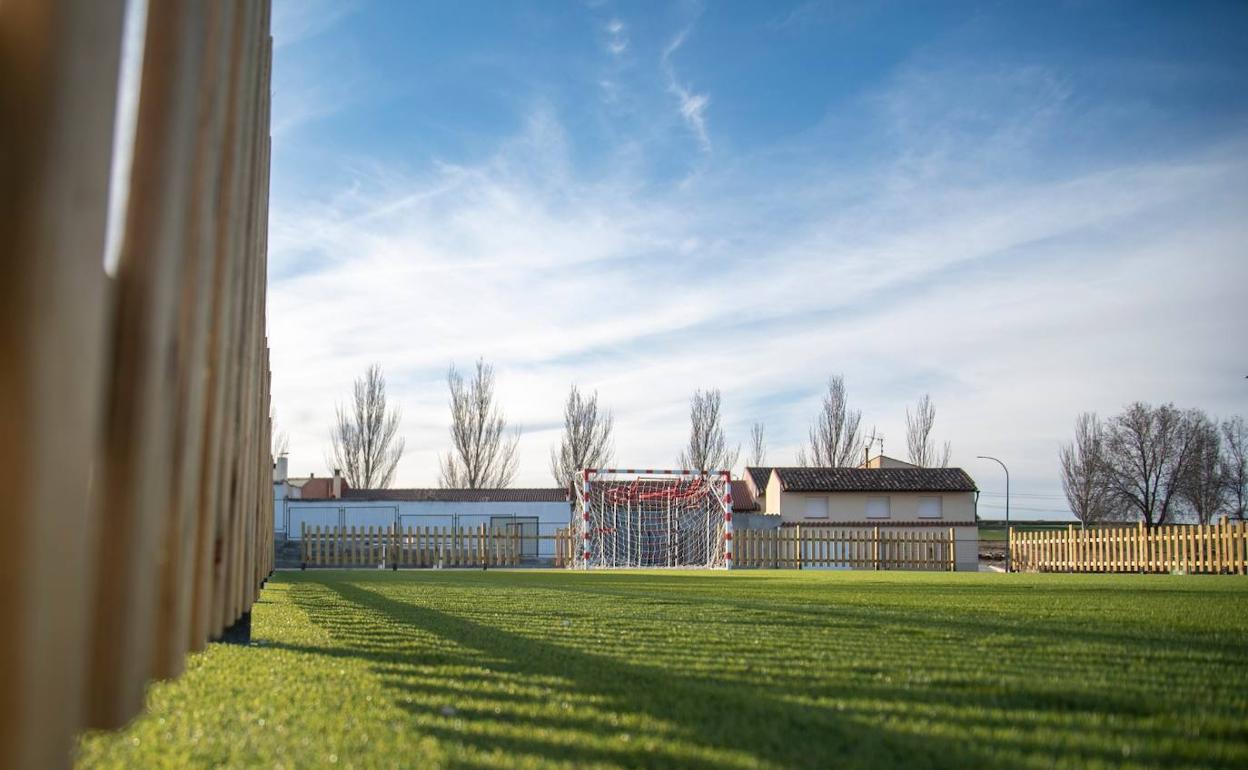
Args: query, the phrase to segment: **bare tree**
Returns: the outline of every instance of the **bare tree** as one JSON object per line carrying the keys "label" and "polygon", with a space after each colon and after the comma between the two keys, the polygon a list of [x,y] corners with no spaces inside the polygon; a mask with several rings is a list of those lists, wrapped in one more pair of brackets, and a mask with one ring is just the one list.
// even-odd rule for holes
{"label": "bare tree", "polygon": [[838,374],[829,378],[827,391],[824,396],[820,413],[809,430],[809,455],[805,449],[799,449],[797,457],[798,466],[841,467],[857,464],[859,454],[862,450],[860,430],[861,411],[848,409],[843,375]]}
{"label": "bare tree", "polygon": [[1192,460],[1195,443],[1194,432],[1190,428],[1190,418],[1170,404],[1154,408],[1144,403],[1137,402],[1105,424],[1104,450],[1106,482],[1115,502],[1138,516],[1148,528],[1165,524],[1176,518],[1179,508],[1182,483]]}
{"label": "bare tree", "polygon": [[681,453],[677,461],[682,468],[704,471],[731,470],[736,464],[740,448],[729,449],[722,430],[720,414],[721,396],[719,389],[705,391],[697,390],[692,398],[690,410],[691,430],[688,448]]}
{"label": "bare tree", "polygon": [[1081,523],[1085,525],[1113,518],[1112,501],[1106,481],[1104,463],[1104,431],[1100,421],[1095,413],[1083,413],[1077,416],[1074,441],[1062,446],[1059,453],[1063,489],[1072,512]]}
{"label": "bare tree", "polygon": [[444,488],[501,488],[509,485],[516,474],[519,431],[507,435],[505,418],[494,402],[494,368],[480,359],[476,363],[474,378],[467,383],[453,365],[448,372],[448,384],[450,393],[452,449],[441,459],[440,485]]}
{"label": "bare tree", "polygon": [[1203,412],[1194,410],[1187,414],[1188,425],[1186,429],[1191,432],[1192,448],[1191,460],[1181,482],[1180,495],[1201,525],[1211,523],[1217,514],[1226,506],[1228,495],[1228,469],[1224,466],[1222,450],[1222,438],[1218,425]]}
{"label": "bare tree", "polygon": [[751,425],[750,440],[750,447],[749,464],[753,466],[761,466],[765,465],[766,458],[765,425],[761,422],[756,422]]}
{"label": "bare tree", "polygon": [[572,484],[578,473],[587,468],[601,468],[609,465],[613,454],[613,414],[608,410],[599,410],[597,392],[585,398],[573,384],[565,405],[564,426],[560,447],[551,449],[551,471],[556,483],[566,488]]}
{"label": "bare tree", "polygon": [[385,378],[379,365],[373,364],[368,367],[364,376],[355,380],[351,408],[345,411],[340,403],[337,407],[335,423],[331,431],[332,454],[331,465],[340,470],[350,486],[357,489],[386,488],[391,484],[397,464],[404,452],[405,442],[398,434],[401,413],[398,407],[390,409],[387,403]]}
{"label": "bare tree", "polygon": [[947,467],[951,451],[950,443],[946,441],[942,448],[938,448],[932,434],[936,413],[929,395],[925,394],[919,401],[913,414],[907,409],[906,416],[908,453],[910,462],[920,467]]}
{"label": "bare tree", "polygon": [[1221,426],[1228,490],[1228,498],[1231,516],[1241,521],[1245,519],[1245,505],[1248,500],[1248,428],[1243,417],[1237,416],[1223,422]]}
{"label": "bare tree", "polygon": [[289,434],[284,430],[279,430],[274,410],[270,408],[271,453],[273,459],[289,454]]}

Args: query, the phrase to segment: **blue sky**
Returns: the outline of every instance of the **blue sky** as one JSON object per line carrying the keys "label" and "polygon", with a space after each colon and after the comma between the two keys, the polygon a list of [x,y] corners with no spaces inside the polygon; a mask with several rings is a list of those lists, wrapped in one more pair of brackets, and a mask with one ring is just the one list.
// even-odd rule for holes
{"label": "blue sky", "polygon": [[569,384],[596,391],[617,417],[617,458],[623,465],[671,465],[686,435],[688,397],[696,387],[722,389],[729,438],[744,443],[751,421],[766,423],[770,463],[791,464],[830,374],[844,373],[852,402],[886,436],[885,452],[904,457],[904,409],[927,392],[938,406],[937,432],[985,491],[980,513],[998,515],[1000,473],[974,455],[1000,455],[1014,471],[1017,511],[1045,517],[1062,508],[1055,455],[1081,409],[1112,413],[1131,400],[1170,401],[1223,415],[1248,412],[1244,352],[1248,177],[1248,7],[1241,3],[567,3],[279,3],[274,14],[273,154],[269,312],[277,419],[292,439],[292,471],[322,473],[332,407],[368,362],[382,363],[403,413],[408,452],[397,475],[400,486],[434,485],[438,453],[447,447],[446,368],[484,357],[495,364],[507,417],[522,428],[519,484],[549,484],[548,455]]}

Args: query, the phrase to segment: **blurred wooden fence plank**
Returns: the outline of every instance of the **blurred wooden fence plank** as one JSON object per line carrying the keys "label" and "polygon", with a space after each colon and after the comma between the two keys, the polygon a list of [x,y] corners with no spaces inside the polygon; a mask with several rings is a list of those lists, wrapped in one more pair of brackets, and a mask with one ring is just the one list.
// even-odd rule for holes
{"label": "blurred wooden fence plank", "polygon": [[0,4],[0,114],[22,118],[0,121],[0,245],[6,256],[0,262],[0,418],[0,459],[10,471],[10,557],[0,563],[0,610],[13,624],[0,638],[0,767],[67,767],[73,733],[85,725],[116,726],[139,710],[148,680],[180,672],[185,654],[247,613],[272,565],[272,504],[269,473],[269,363],[264,327],[268,189],[271,49],[269,3],[172,0],[147,7],[133,161],[123,173],[130,184],[120,256],[111,282],[102,267],[124,9],[122,0],[6,0]]}
{"label": "blurred wooden fence plank", "polygon": [[0,638],[0,767],[58,768],[69,765],[70,737],[82,724],[88,610],[96,526],[88,483],[98,449],[107,348],[104,341],[109,288],[102,268],[123,14],[121,0],[6,0],[0,6],[0,127],[0,313],[0,461],[10,476],[6,489],[8,554],[0,564],[0,610],[7,626]]}
{"label": "blurred wooden fence plank", "polygon": [[162,556],[173,488],[174,423],[177,412],[176,346],[178,342],[179,290],[188,261],[186,250],[187,202],[190,198],[199,77],[205,45],[202,19],[194,8],[171,2],[151,6],[147,21],[137,121],[124,231],[116,273],[116,313],[112,329],[112,367],[101,481],[100,514],[105,537],[99,538],[93,640],[91,646],[89,724],[100,727],[120,727],[141,708],[147,678],[155,672],[159,581],[168,560]]}

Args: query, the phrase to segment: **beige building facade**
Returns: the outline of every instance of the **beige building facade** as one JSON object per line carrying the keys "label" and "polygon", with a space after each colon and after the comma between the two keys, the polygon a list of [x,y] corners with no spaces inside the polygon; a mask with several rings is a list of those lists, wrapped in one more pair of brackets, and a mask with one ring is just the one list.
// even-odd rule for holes
{"label": "beige building facade", "polygon": [[[761,512],[777,517],[782,525],[799,524],[804,526],[875,527],[914,532],[938,528],[943,531],[954,530],[956,541],[955,557],[958,570],[978,570],[978,530],[976,516],[977,487],[967,473],[958,468],[921,468],[888,458],[876,458],[857,468],[746,468],[745,480],[755,494]],[[762,489],[759,483],[764,477],[768,480]]]}

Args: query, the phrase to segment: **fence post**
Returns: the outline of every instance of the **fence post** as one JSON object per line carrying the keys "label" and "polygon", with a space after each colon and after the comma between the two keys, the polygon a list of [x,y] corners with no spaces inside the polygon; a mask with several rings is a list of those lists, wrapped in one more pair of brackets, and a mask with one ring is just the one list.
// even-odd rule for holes
{"label": "fence post", "polygon": [[1232,541],[1233,550],[1235,557],[1235,570],[1237,574],[1243,575],[1248,567],[1245,551],[1246,531],[1246,523],[1241,520],[1236,526]]}
{"label": "fence post", "polygon": [[1064,571],[1069,572],[1075,571],[1074,566],[1074,556],[1073,552],[1074,544],[1074,526],[1069,524],[1064,539],[1063,558],[1065,563],[1064,567]]}
{"label": "fence post", "polygon": [[1219,548],[1222,555],[1220,559],[1222,573],[1231,573],[1233,569],[1230,559],[1231,551],[1231,543],[1230,539],[1231,525],[1229,518],[1223,518],[1221,522],[1221,540]]}
{"label": "fence post", "polygon": [[879,560],[880,556],[879,543],[880,530],[878,526],[872,528],[872,547],[873,569],[877,571],[879,570]]}
{"label": "fence post", "polygon": [[799,524],[795,526],[795,535],[794,535],[796,555],[796,566],[799,571],[803,568],[802,549],[803,547],[801,533],[801,525]]}

